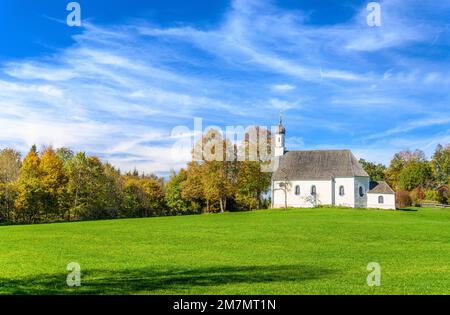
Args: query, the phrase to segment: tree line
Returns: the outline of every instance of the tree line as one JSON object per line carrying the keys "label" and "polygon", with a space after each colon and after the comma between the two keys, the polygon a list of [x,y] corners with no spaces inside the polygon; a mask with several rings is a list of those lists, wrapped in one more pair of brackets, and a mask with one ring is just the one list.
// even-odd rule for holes
{"label": "tree line", "polygon": [[[168,180],[153,174],[141,174],[137,171],[123,173],[109,163],[105,163],[95,156],[90,156],[83,152],[76,153],[68,148],[53,148],[49,146],[39,150],[34,145],[22,160],[19,151],[9,148],[0,150],[0,223],[33,223],[143,217],[259,209],[268,206],[269,202],[265,196],[270,186],[270,173],[261,172],[262,161],[244,161],[237,158],[237,146],[222,138],[217,131],[210,131],[197,143],[208,148],[214,155],[226,153],[218,150],[218,142],[228,144],[236,158],[230,159],[219,159],[189,162],[187,167],[177,172],[173,171]],[[240,147],[248,148],[249,142],[244,138]]]}
{"label": "tree line", "polygon": [[450,194],[444,191],[440,193],[436,189],[443,185],[450,185],[450,143],[445,146],[439,144],[436,148],[434,153],[429,160],[422,150],[404,150],[395,154],[387,167],[382,164],[378,164],[366,161],[362,159],[360,162],[366,171],[373,180],[385,180],[397,193],[397,202],[400,207],[429,202],[448,204],[450,203]]}
{"label": "tree line", "polygon": [[[153,174],[141,174],[136,170],[124,173],[110,164],[103,162],[96,156],[90,156],[83,152],[74,152],[68,148],[58,148],[46,147],[38,151],[37,147],[33,146],[23,159],[18,151],[10,148],[0,150],[0,223],[32,223],[142,217],[260,209],[269,207],[270,199],[267,195],[270,185],[271,173],[263,171],[262,167],[268,163],[270,149],[261,151],[259,146],[255,155],[250,149],[255,147],[247,132],[239,145],[231,143],[229,139],[224,139],[217,130],[209,130],[195,145],[208,148],[208,155],[214,158],[205,158],[190,162],[181,170],[172,172],[168,180]],[[446,146],[438,145],[432,157],[428,160],[422,150],[406,150],[395,154],[388,166],[360,160],[361,164],[373,180],[386,180],[396,192],[400,207],[427,201],[450,203],[449,193],[437,193],[436,188],[450,183],[450,144]],[[265,131],[264,137],[268,138],[267,147],[271,145],[270,131]],[[249,160],[251,153],[258,157]]]}

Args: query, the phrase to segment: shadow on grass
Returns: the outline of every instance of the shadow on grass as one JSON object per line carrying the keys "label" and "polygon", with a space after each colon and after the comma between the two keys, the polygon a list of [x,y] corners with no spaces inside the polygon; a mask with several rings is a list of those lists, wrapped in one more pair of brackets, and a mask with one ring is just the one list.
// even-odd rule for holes
{"label": "shadow on grass", "polygon": [[10,279],[0,278],[0,294],[20,294],[33,295],[48,294],[52,295],[63,294],[105,294],[109,295],[124,294],[151,294],[156,291],[170,293],[188,290],[195,293],[195,287],[202,287],[239,284],[243,283],[250,284],[261,284],[273,282],[286,282],[291,281],[300,282],[324,277],[335,272],[331,270],[311,266],[297,265],[277,265],[273,266],[217,267],[206,268],[161,270],[149,268],[137,269],[127,269],[115,271],[95,270],[89,270],[82,274],[82,286],[77,288],[68,288],[66,284],[67,273],[51,274],[42,274],[31,277],[19,279]]}
{"label": "shadow on grass", "polygon": [[411,212],[415,212],[419,211],[417,209],[407,208],[398,208],[395,210],[400,211]]}

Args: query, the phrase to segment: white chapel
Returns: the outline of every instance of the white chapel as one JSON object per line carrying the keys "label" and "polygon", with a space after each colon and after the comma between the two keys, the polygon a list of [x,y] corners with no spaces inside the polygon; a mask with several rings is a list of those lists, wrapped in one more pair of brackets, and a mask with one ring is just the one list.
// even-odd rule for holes
{"label": "white chapel", "polygon": [[319,150],[297,151],[287,151],[285,147],[285,137],[286,131],[283,125],[280,113],[280,119],[275,138],[274,154],[278,162],[272,176],[272,208],[295,207],[313,207],[321,205],[341,206],[357,208],[368,208],[395,209],[395,193],[385,181],[372,181],[362,166],[350,150]]}

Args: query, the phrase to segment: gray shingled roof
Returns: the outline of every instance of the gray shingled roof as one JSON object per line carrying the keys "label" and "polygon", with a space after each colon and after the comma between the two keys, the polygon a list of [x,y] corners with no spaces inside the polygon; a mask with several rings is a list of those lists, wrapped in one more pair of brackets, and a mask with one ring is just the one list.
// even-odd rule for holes
{"label": "gray shingled roof", "polygon": [[355,177],[353,176],[369,177],[361,165],[350,150],[315,150],[311,151],[290,151],[280,158],[279,168],[273,174],[273,180],[305,180],[330,179],[333,177]]}
{"label": "gray shingled roof", "polygon": [[371,181],[370,184],[370,188],[368,193],[381,194],[395,194],[395,193],[388,184],[384,181]]}

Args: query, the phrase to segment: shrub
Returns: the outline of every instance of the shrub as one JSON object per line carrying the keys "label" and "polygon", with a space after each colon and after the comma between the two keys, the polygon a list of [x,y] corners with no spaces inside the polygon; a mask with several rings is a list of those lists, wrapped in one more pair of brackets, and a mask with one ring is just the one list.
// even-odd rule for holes
{"label": "shrub", "polygon": [[412,201],[410,196],[408,192],[406,191],[398,191],[396,194],[396,203],[397,208],[401,208],[410,206],[412,205]]}
{"label": "shrub", "polygon": [[434,190],[428,190],[426,191],[425,192],[425,198],[426,200],[435,201],[440,201],[440,199],[438,193]]}
{"label": "shrub", "polygon": [[444,192],[438,196],[439,200],[439,202],[443,203],[444,204],[449,204],[450,202],[450,192],[446,191]]}
{"label": "shrub", "polygon": [[424,199],[425,195],[423,190],[419,187],[420,188],[416,188],[409,193],[410,196],[412,201],[412,204],[416,205],[420,204],[420,202]]}

